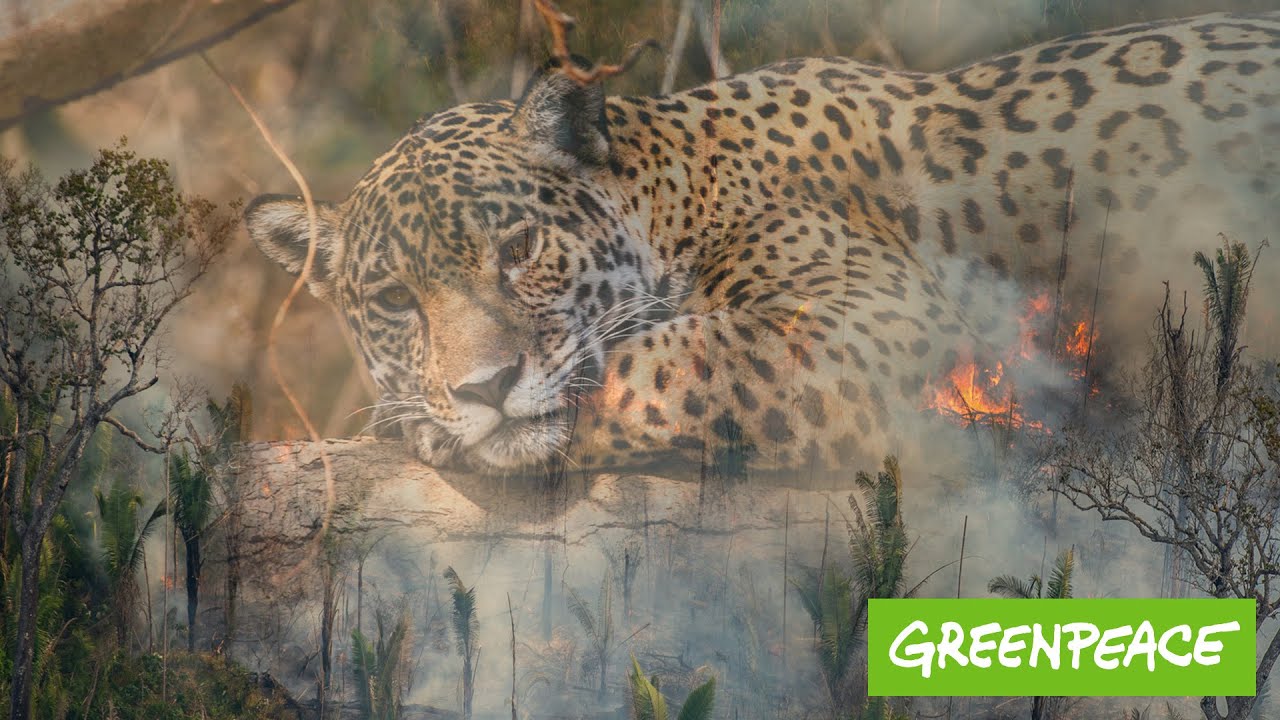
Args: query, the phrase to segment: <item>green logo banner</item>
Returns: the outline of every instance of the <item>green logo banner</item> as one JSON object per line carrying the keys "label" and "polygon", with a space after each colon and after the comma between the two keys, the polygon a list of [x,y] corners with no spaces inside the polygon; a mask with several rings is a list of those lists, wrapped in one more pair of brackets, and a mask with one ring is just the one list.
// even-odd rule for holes
{"label": "green logo banner", "polygon": [[1045,600],[967,599],[871,600],[868,608],[868,677],[871,696],[1251,696],[1255,694],[1255,609],[1253,600],[1181,599],[1059,599]]}

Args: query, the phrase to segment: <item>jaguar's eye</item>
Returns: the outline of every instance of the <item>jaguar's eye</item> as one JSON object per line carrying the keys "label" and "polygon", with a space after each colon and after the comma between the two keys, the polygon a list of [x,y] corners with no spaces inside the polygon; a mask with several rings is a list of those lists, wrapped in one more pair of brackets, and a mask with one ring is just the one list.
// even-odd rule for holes
{"label": "jaguar's eye", "polygon": [[536,255],[536,243],[532,229],[526,226],[518,230],[502,242],[498,249],[499,262],[501,267],[504,271],[523,265]]}
{"label": "jaguar's eye", "polygon": [[415,305],[415,299],[413,293],[406,287],[402,285],[395,285],[382,290],[375,295],[375,301],[387,309],[396,312],[408,310]]}

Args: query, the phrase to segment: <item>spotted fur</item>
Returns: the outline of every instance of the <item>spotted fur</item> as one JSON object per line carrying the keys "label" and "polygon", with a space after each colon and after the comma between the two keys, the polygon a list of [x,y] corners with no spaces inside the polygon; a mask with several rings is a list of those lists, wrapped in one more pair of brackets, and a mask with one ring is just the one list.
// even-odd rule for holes
{"label": "spotted fur", "polygon": [[[833,465],[883,452],[901,414],[918,411],[921,387],[998,321],[999,310],[977,296],[999,283],[1033,283],[1053,272],[1064,227],[1094,244],[1109,225],[1108,253],[1121,273],[1162,265],[1161,242],[1177,232],[1211,239],[1226,216],[1244,233],[1280,225],[1280,13],[1152,22],[1072,36],[940,74],[901,72],[840,58],[790,60],[667,97],[605,97],[599,86],[581,87],[553,70],[535,80],[521,102],[472,103],[428,116],[377,161],[343,204],[319,208],[318,256],[309,287],[341,312],[382,395],[381,422],[397,426],[423,462],[498,471],[539,466],[567,454],[592,465],[636,461],[675,451],[704,459],[738,456],[764,466]],[[309,238],[306,210],[296,198],[265,196],[246,211],[250,232],[265,252],[296,274]]]}

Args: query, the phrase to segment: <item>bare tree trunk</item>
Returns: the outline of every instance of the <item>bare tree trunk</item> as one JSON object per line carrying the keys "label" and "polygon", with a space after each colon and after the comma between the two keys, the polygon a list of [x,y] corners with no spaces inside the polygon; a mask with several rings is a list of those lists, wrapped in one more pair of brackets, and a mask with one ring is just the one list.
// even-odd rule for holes
{"label": "bare tree trunk", "polygon": [[[1256,700],[1256,696],[1226,697],[1227,711],[1224,715],[1219,710],[1216,697],[1202,697],[1201,708],[1207,720],[1245,720],[1250,717]],[[1255,687],[1260,688],[1265,686],[1277,660],[1280,659],[1280,630],[1273,634],[1265,652],[1260,659],[1256,670]],[[1263,622],[1265,618],[1259,620],[1259,625]]]}
{"label": "bare tree trunk", "polygon": [[711,67],[713,79],[719,79],[733,74],[732,68],[722,53],[720,43],[721,15],[721,5],[720,0],[711,0],[714,6],[709,14],[702,3],[694,0],[694,12],[701,40],[706,52]]}
{"label": "bare tree trunk", "polygon": [[518,23],[512,69],[510,96],[513,100],[521,97],[526,86],[533,73],[533,67],[531,58],[535,35],[535,15],[534,0],[520,0],[520,13]]}
{"label": "bare tree trunk", "polygon": [[463,699],[463,716],[464,720],[471,720],[473,716],[473,695],[474,669],[472,665],[472,659],[467,656],[464,660],[462,679],[464,696]]}
{"label": "bare tree trunk", "polygon": [[[75,464],[68,460],[82,458],[91,433],[82,429],[67,445],[59,470],[44,478],[47,485],[31,489],[31,508],[26,511],[16,497],[10,509],[12,523],[20,543],[21,567],[17,634],[10,706],[10,720],[27,720],[30,716],[30,703],[34,677],[34,656],[39,596],[40,550],[53,517],[63,498]],[[26,451],[19,450],[13,467],[16,483],[21,483],[25,475],[27,462]],[[24,421],[26,408],[19,398],[19,417]],[[83,425],[89,428],[97,427],[97,421],[90,417]],[[37,467],[37,473],[41,475],[49,471]]]}
{"label": "bare tree trunk", "polygon": [[[162,617],[162,654],[161,695],[162,701],[167,700],[167,662],[169,651],[168,612],[169,587],[171,583],[176,583],[177,564],[176,545],[176,523],[173,518],[170,453],[166,452],[163,457],[165,486],[165,518],[169,525],[170,532],[165,535],[165,551],[162,563],[163,594]],[[172,557],[172,575],[168,571],[170,556]]]}
{"label": "bare tree trunk", "polygon": [[469,93],[459,70],[457,56],[457,44],[454,33],[455,28],[442,0],[432,0],[432,8],[435,20],[442,34],[443,48],[447,81],[456,103],[462,103],[468,100]]}
{"label": "bare tree trunk", "polygon": [[197,622],[197,616],[199,597],[199,585],[201,562],[200,541],[198,537],[185,539],[186,559],[186,581],[188,626],[187,639],[188,652],[194,653]]}
{"label": "bare tree trunk", "polygon": [[542,613],[542,628],[543,640],[547,642],[551,640],[553,627],[552,618],[553,586],[553,565],[550,542],[548,542],[545,549],[544,572],[544,589]]}
{"label": "bare tree trunk", "polygon": [[682,0],[680,12],[675,29],[660,91],[663,95],[673,92],[677,72],[686,48],[693,19],[694,5],[695,0]]}
{"label": "bare tree trunk", "polygon": [[237,607],[239,596],[240,569],[239,564],[240,541],[239,494],[237,480],[234,476],[229,484],[228,503],[225,534],[224,538],[226,557],[225,582],[225,604],[226,642],[233,642],[236,635]]}
{"label": "bare tree trunk", "polygon": [[29,531],[21,546],[21,583],[19,598],[17,645],[14,657],[14,668],[11,687],[10,720],[27,720],[30,716],[30,700],[33,681],[33,666],[36,624],[36,611],[39,599],[38,590],[40,562],[39,552],[43,534]]}
{"label": "bare tree trunk", "polygon": [[333,628],[336,611],[336,581],[331,559],[326,559],[323,565],[322,578],[323,586],[322,590],[321,627],[321,655],[322,675],[320,691],[320,700],[322,709],[327,701],[332,678],[332,654]]}
{"label": "bare tree trunk", "polygon": [[[1175,451],[1177,477],[1173,483],[1174,487],[1180,487],[1191,479],[1197,429],[1193,427],[1193,412],[1189,372],[1192,352],[1185,333],[1185,298],[1183,312],[1177,327],[1173,325],[1167,287],[1165,301],[1160,316],[1160,331],[1163,350],[1163,358],[1174,426],[1172,430],[1177,440]],[[1170,597],[1181,597],[1185,595],[1185,585],[1179,581],[1179,577],[1184,551],[1179,548],[1170,546]],[[1187,524],[1189,512],[1185,496],[1179,496],[1175,525],[1182,528]]]}
{"label": "bare tree trunk", "polygon": [[517,703],[516,646],[517,642],[513,608],[510,593],[507,594],[511,627],[512,669],[512,692],[511,696],[512,716],[512,720],[518,720]]}

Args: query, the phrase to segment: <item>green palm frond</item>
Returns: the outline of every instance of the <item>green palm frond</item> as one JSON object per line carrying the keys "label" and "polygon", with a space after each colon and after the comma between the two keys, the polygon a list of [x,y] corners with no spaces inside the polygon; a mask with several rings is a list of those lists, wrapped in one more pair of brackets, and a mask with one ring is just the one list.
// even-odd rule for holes
{"label": "green palm frond", "polygon": [[905,568],[910,546],[900,507],[902,489],[901,472],[896,458],[889,456],[884,459],[884,468],[874,479],[866,472],[858,472],[856,482],[864,495],[861,505],[854,496],[850,495],[849,504],[858,523],[850,531],[850,554],[854,570],[854,580],[865,599],[901,597],[905,584],[906,575]]}
{"label": "green palm frond", "polygon": [[575,588],[569,587],[568,608],[579,624],[594,644],[598,644],[597,642],[600,632],[596,626],[594,616],[587,603],[580,595]]}
{"label": "green palm frond", "polygon": [[613,634],[612,587],[610,580],[607,576],[601,585],[599,605],[593,610],[577,590],[571,587],[568,588],[568,609],[587,635],[598,654],[607,650],[611,643]]}
{"label": "green palm frond", "polygon": [[1068,549],[1058,555],[1046,589],[1045,598],[1064,599],[1071,598],[1073,594],[1072,577],[1074,569],[1074,554],[1073,549]]}
{"label": "green palm frond", "polygon": [[1041,579],[1038,575],[1034,575],[1024,581],[1013,575],[1003,575],[992,579],[988,584],[988,591],[1006,598],[1015,599],[1032,599],[1041,597],[1042,583]]}
{"label": "green palm frond", "polygon": [[1210,316],[1219,329],[1228,329],[1242,317],[1239,313],[1246,299],[1248,281],[1252,263],[1244,243],[1233,243],[1223,237],[1223,248],[1216,249],[1213,262],[1201,251],[1194,252],[1193,260],[1205,276],[1205,294]]}
{"label": "green palm frond", "polygon": [[116,483],[106,495],[95,487],[94,494],[98,509],[100,541],[102,545],[107,572],[112,584],[130,583],[141,566],[144,556],[145,542],[153,531],[157,520],[166,514],[165,502],[160,502],[140,525],[137,513],[142,503],[142,497],[123,483]]}
{"label": "green palm frond", "polygon": [[[663,695],[661,694],[658,677],[647,678],[634,655],[631,655],[632,666],[629,675],[631,696],[632,720],[667,720],[669,715]],[[716,681],[713,676],[708,681],[691,691],[677,716],[677,720],[709,720],[713,711]]]}
{"label": "green palm frond", "polygon": [[652,681],[645,676],[633,654],[632,658],[632,671],[630,675],[630,682],[632,697],[632,712],[633,720],[667,720],[668,716],[665,700],[658,689],[656,682]]}
{"label": "green palm frond", "polygon": [[252,397],[246,384],[238,382],[233,385],[231,393],[221,405],[212,398],[207,399],[206,410],[214,429],[216,440],[212,449],[215,461],[220,462],[229,459],[232,447],[238,443],[247,441],[251,436],[253,414]]}
{"label": "green palm frond", "polygon": [[822,663],[831,678],[841,678],[849,667],[849,661],[853,654],[859,629],[854,616],[855,604],[852,579],[843,576],[833,568],[829,570],[820,596],[821,602],[822,620],[820,624],[820,643]]}
{"label": "green palm frond", "polygon": [[377,662],[373,646],[363,635],[359,629],[353,629],[352,634],[352,669],[355,679],[355,694],[362,713],[366,718],[373,715],[375,703],[374,679],[377,674]]}
{"label": "green palm frond", "polygon": [[713,677],[704,684],[694,689],[686,699],[676,720],[710,720],[714,707],[714,697],[716,681]]}
{"label": "green palm frond", "polygon": [[115,447],[113,430],[100,429],[94,432],[84,455],[77,468],[78,477],[77,481],[85,486],[95,485],[102,481],[114,455],[113,451]]}
{"label": "green palm frond", "polygon": [[1217,387],[1220,392],[1225,388],[1240,350],[1237,346],[1240,330],[1244,319],[1254,261],[1249,255],[1247,247],[1242,243],[1232,242],[1222,235],[1222,247],[1216,250],[1213,261],[1204,252],[1194,252],[1193,260],[1203,273],[1205,280],[1205,304],[1206,312],[1217,338]]}
{"label": "green palm frond", "polygon": [[189,542],[203,532],[208,523],[213,511],[213,497],[212,484],[206,469],[193,462],[185,452],[172,455],[170,459],[170,492],[172,503],[173,519],[183,536],[184,540]]}
{"label": "green palm frond", "polygon": [[1073,549],[1067,549],[1056,556],[1053,570],[1046,585],[1040,575],[1032,575],[1025,581],[1011,574],[1002,575],[992,579],[988,584],[988,591],[1006,598],[1017,599],[1034,599],[1041,598],[1064,599],[1072,597],[1074,590],[1072,583],[1072,578],[1075,566]]}
{"label": "green palm frond", "polygon": [[467,588],[455,570],[450,566],[443,573],[450,587],[453,606],[452,618],[458,653],[468,659],[474,658],[475,644],[479,630],[476,612],[476,596],[475,587]]}
{"label": "green palm frond", "polygon": [[843,676],[847,669],[858,639],[860,630],[855,612],[854,580],[835,567],[828,567],[822,577],[822,583],[818,582],[818,571],[808,568],[804,578],[790,581],[801,597],[802,603],[814,624],[818,634],[819,660],[825,675],[834,680]]}
{"label": "green palm frond", "polygon": [[402,666],[405,653],[408,628],[408,617],[402,612],[388,634],[386,615],[381,610],[375,614],[378,636],[374,645],[357,630],[352,631],[353,656],[352,667],[356,680],[356,691],[363,715],[369,720],[396,720],[400,715],[403,684]]}
{"label": "green palm frond", "polygon": [[165,502],[160,500],[145,521],[137,534],[132,546],[125,569],[131,579],[141,570],[142,564],[145,560],[145,544],[157,526],[157,521],[166,514]]}

